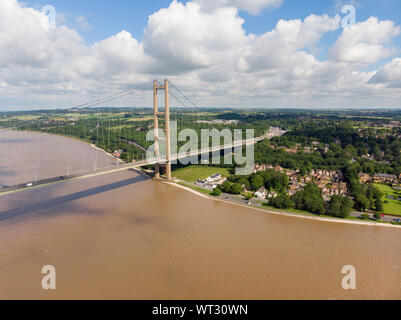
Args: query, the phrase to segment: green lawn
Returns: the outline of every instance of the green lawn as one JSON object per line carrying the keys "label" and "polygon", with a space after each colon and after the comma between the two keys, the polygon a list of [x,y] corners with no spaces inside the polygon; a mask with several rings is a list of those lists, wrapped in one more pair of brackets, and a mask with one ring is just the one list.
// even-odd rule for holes
{"label": "green lawn", "polygon": [[396,197],[397,198],[401,198],[401,192],[397,191],[390,187],[386,185],[379,184],[375,184],[376,187],[380,189],[380,191],[384,194],[383,198],[383,202],[386,201],[389,203],[384,203],[384,213],[396,215],[400,215],[401,217],[401,201],[389,199],[388,200],[387,195],[391,195]]}
{"label": "green lawn", "polygon": [[178,179],[193,183],[199,180],[205,179],[210,176],[216,173],[221,173],[223,177],[228,177],[230,174],[227,168],[212,167],[206,166],[192,165],[194,166],[190,166],[178,169],[173,172],[173,176]]}
{"label": "green lawn", "polygon": [[293,214],[299,214],[316,217],[317,215],[314,214],[306,211],[295,209],[280,209],[270,206],[269,205],[262,202],[259,202],[263,205],[262,206],[261,208],[266,210],[278,212]]}
{"label": "green lawn", "polygon": [[30,121],[35,120],[41,117],[42,116],[30,115],[23,115],[19,116],[15,116],[7,120],[13,120],[26,121]]}

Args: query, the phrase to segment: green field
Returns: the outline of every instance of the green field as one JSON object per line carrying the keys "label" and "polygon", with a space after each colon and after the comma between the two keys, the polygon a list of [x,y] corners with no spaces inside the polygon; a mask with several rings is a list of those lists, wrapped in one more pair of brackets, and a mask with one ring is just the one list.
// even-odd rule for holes
{"label": "green field", "polygon": [[230,175],[230,174],[227,168],[211,167],[207,166],[203,166],[193,165],[194,166],[190,166],[183,168],[178,169],[173,172],[173,176],[178,179],[183,180],[189,182],[195,182],[198,180],[206,179],[208,177],[216,173],[221,173],[223,177],[226,177]]}
{"label": "green field", "polygon": [[11,120],[28,121],[36,120],[37,119],[41,118],[41,116],[31,115],[23,115],[19,116],[15,116],[11,118]]}
{"label": "green field", "polygon": [[401,198],[401,192],[397,191],[390,187],[386,185],[379,184],[375,184],[376,187],[384,194],[383,198],[383,202],[387,201],[389,203],[384,203],[384,213],[388,214],[397,215],[401,216],[401,201],[389,199],[388,200],[387,195],[393,196],[397,198]]}

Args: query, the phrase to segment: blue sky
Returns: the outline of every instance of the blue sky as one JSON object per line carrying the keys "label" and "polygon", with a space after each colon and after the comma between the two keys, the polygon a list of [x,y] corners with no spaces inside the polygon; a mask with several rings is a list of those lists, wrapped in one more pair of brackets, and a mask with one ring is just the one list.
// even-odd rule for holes
{"label": "blue sky", "polygon": [[[52,108],[85,101],[132,87],[137,88],[135,105],[147,105],[147,85],[155,78],[171,78],[203,106],[263,107],[401,107],[401,0],[198,0],[173,2],[169,0],[139,1],[121,0],[0,0],[0,31],[9,35],[0,39],[0,109]],[[355,5],[357,24],[348,30],[341,28],[341,7],[348,4]],[[57,12],[57,28],[53,30],[43,29],[43,15],[40,9],[46,5],[53,5]],[[129,100],[123,100],[122,105],[132,104]]]}
{"label": "blue sky", "polygon": [[[40,8],[46,5],[53,5],[59,13],[65,14],[70,24],[76,25],[74,20],[77,16],[84,15],[91,26],[90,30],[79,29],[81,34],[89,44],[106,38],[115,34],[124,29],[130,32],[135,38],[140,39],[143,35],[143,30],[147,24],[148,16],[162,8],[167,8],[172,0],[133,1],[129,0],[26,0],[23,2],[32,7]],[[260,34],[272,29],[280,19],[290,20],[295,19],[303,19],[311,14],[323,14],[334,15],[339,13],[335,0],[285,0],[279,8],[268,8],[256,15],[252,15],[240,10],[240,15],[245,18],[244,29],[250,33]],[[360,0],[358,1],[340,1],[344,4],[353,3],[357,9],[357,20],[365,20],[372,16],[379,16],[383,21],[387,19],[401,23],[401,0]],[[186,3],[190,1],[180,1]]]}

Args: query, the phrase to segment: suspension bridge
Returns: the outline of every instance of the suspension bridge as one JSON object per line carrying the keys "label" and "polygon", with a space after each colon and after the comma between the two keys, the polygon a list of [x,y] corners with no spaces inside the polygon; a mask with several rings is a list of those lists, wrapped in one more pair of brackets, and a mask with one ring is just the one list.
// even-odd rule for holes
{"label": "suspension bridge", "polygon": [[[123,163],[117,162],[116,166],[103,168],[98,168],[95,162],[94,169],[86,172],[71,172],[68,163],[68,174],[46,179],[37,179],[31,183],[24,183],[1,190],[7,191],[32,187],[58,181],[65,181],[70,179],[90,177],[124,170],[137,169],[148,166],[155,166],[155,178],[159,179],[163,177],[162,172],[163,167],[165,174],[164,178],[169,181],[172,181],[171,165],[177,161],[187,158],[191,158],[210,153],[214,154],[220,151],[231,150],[247,145],[255,144],[265,139],[270,139],[275,136],[280,136],[286,132],[274,127],[268,132],[261,136],[251,139],[235,140],[228,144],[214,146],[176,154],[171,154],[170,110],[170,97],[174,98],[180,106],[186,108],[189,106],[195,109],[199,116],[200,111],[199,107],[179,89],[177,85],[166,79],[163,84],[159,83],[156,79],[153,83],[153,108],[149,114],[149,119],[152,119],[154,132],[154,157],[127,163]],[[102,133],[103,125],[100,115],[100,105],[112,102],[122,98],[130,96],[134,92],[134,88],[111,95],[86,103],[67,108],[70,110],[88,109],[98,107],[98,122],[95,128],[97,141]],[[165,133],[166,153],[161,156],[159,143],[161,139],[159,135],[161,131]],[[158,92],[164,91],[164,111],[159,110]],[[139,143],[125,139],[127,143],[131,143],[145,151],[145,149]],[[109,119],[109,143],[110,141],[110,117]],[[164,118],[164,123],[161,122],[161,118]],[[164,124],[164,130],[160,129]]]}

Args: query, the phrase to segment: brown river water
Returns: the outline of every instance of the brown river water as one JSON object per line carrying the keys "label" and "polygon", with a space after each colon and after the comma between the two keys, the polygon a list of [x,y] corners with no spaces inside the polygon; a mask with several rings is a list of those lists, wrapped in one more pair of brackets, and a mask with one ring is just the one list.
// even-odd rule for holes
{"label": "brown river water", "polygon": [[[0,196],[0,299],[7,299],[276,299],[401,299],[401,229],[317,221],[270,214],[215,200],[206,199],[190,192],[164,183],[152,181],[132,171],[126,171],[70,181]],[[56,269],[57,288],[53,291],[46,291],[41,288],[42,267],[46,265],[53,265]],[[346,265],[352,265],[356,268],[357,290],[343,291],[341,269]]]}
{"label": "brown river water", "polygon": [[68,139],[60,136],[30,132],[23,132],[11,130],[0,130],[0,189],[6,186],[11,186],[43,180],[60,176],[66,176],[74,174],[87,173],[103,168],[116,167],[118,161],[103,151],[90,146],[86,143],[73,139]]}

